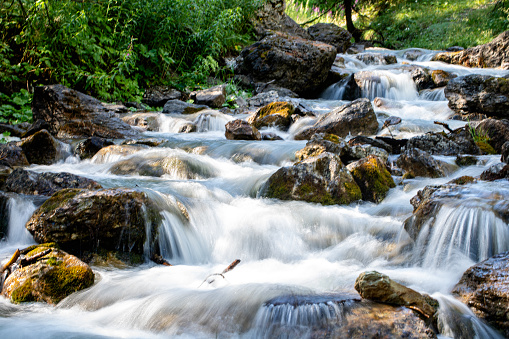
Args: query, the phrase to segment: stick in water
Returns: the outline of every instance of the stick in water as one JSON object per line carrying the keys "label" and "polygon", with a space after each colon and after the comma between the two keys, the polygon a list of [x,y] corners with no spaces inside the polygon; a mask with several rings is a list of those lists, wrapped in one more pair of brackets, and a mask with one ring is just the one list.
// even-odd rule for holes
{"label": "stick in water", "polygon": [[22,267],[27,266],[31,264],[36,262],[37,260],[38,259],[48,254],[52,251],[52,249],[48,249],[36,254],[28,258],[23,258],[20,262],[20,266]]}
{"label": "stick in water", "polygon": [[0,275],[2,273],[10,266],[14,263],[15,263],[18,258],[19,258],[20,254],[20,253],[19,249],[17,249],[9,261],[4,265],[0,271]]}
{"label": "stick in water", "polygon": [[[223,273],[217,273],[211,274],[205,278],[203,282],[199,285],[199,287],[204,284],[207,280],[208,279],[213,276],[220,276],[224,278],[224,274],[234,269],[241,261],[240,259],[236,259],[226,268],[221,272]],[[216,280],[213,280],[208,283],[210,284]]]}

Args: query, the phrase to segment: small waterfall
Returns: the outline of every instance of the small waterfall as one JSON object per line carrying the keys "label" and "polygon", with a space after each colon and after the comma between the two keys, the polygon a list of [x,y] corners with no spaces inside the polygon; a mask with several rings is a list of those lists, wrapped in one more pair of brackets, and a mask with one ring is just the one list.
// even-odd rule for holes
{"label": "small waterfall", "polygon": [[467,203],[463,201],[461,206],[453,206],[445,205],[441,207],[436,216],[424,225],[418,237],[414,251],[415,258],[422,263],[423,267],[435,268],[440,267],[447,267],[460,264],[462,261],[467,268],[469,259],[476,262],[484,260],[495,254],[509,250],[509,226],[491,210],[479,207],[480,202],[473,202]]}
{"label": "small waterfall", "polygon": [[225,126],[229,121],[233,120],[233,117],[216,111],[207,111],[207,113],[199,114],[197,118],[194,120],[194,124],[195,124],[197,128],[197,132],[201,132],[216,131],[225,132]]}
{"label": "small waterfall", "polygon": [[351,85],[353,74],[347,76],[338,82],[328,87],[319,97],[326,100],[341,100],[346,99],[347,91],[351,89]]}
{"label": "small waterfall", "polygon": [[380,70],[378,71],[363,71],[356,74],[355,76],[357,83],[361,83],[362,96],[371,100],[373,100],[377,97],[381,97],[394,100],[407,100],[409,101],[418,99],[418,93],[414,82],[408,72],[402,72],[396,73],[389,71]]}
{"label": "small waterfall", "polygon": [[37,208],[31,199],[22,198],[21,196],[17,196],[10,199],[8,203],[9,209],[9,223],[7,235],[7,242],[11,244],[28,244],[33,242],[33,238],[25,227],[25,225]]}
{"label": "small waterfall", "polygon": [[436,101],[447,101],[447,99],[444,92],[445,87],[439,87],[441,88],[430,89],[426,89],[419,92],[419,97],[421,100]]}

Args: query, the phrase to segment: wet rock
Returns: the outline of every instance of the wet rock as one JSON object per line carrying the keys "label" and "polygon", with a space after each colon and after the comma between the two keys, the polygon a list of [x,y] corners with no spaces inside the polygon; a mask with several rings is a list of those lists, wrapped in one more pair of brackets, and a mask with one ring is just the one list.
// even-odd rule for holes
{"label": "wet rock", "polygon": [[64,188],[75,188],[98,189],[103,187],[95,181],[69,173],[64,172],[56,173],[47,172],[43,173],[39,173],[18,168],[13,171],[7,178],[5,185],[5,189],[8,191],[20,194],[33,195],[44,195],[49,196]]}
{"label": "wet rock", "polygon": [[409,149],[416,148],[428,152],[429,154],[442,155],[472,154],[477,155],[482,154],[481,150],[479,149],[467,128],[460,128],[448,134],[442,133],[437,133],[431,132],[409,139],[406,147]]}
{"label": "wet rock", "polygon": [[139,134],[125,123],[115,116],[115,113],[106,107],[98,100],[92,97],[66,87],[62,85],[45,86],[35,87],[32,105],[33,115],[34,120],[42,119],[49,123],[50,127],[49,132],[59,138],[75,138],[96,136],[106,138],[130,138],[135,137]]}
{"label": "wet rock", "polygon": [[270,34],[274,31],[283,32],[293,36],[297,36],[306,39],[310,39],[309,33],[298,24],[285,13],[285,0],[270,0],[268,1],[264,1],[252,20],[254,32],[259,39],[264,37],[268,34]]}
{"label": "wet rock", "polygon": [[446,49],[446,52],[459,52],[465,50],[465,48],[460,46],[451,46]]}
{"label": "wet rock", "polygon": [[108,146],[113,145],[113,142],[103,138],[96,137],[92,137],[78,143],[74,150],[74,154],[79,156],[81,160],[91,158],[98,152],[103,148]]}
{"label": "wet rock", "polygon": [[475,133],[474,133],[478,140],[478,142],[487,142],[494,150],[498,154],[502,153],[502,149],[504,144],[509,140],[509,120],[505,119],[500,120],[494,119],[485,119],[478,124],[475,128]]}
{"label": "wet rock", "polygon": [[395,154],[400,154],[402,150],[406,145],[408,141],[408,139],[397,139],[390,137],[385,137],[377,136],[376,135],[375,140],[381,141],[391,146],[392,148],[392,153]]}
{"label": "wet rock", "polygon": [[348,145],[352,147],[352,146],[356,146],[369,145],[383,149],[389,153],[392,153],[392,146],[383,141],[374,139],[364,136],[356,136],[348,141]]}
{"label": "wet rock", "polygon": [[28,130],[27,131],[23,133],[22,138],[26,138],[42,130],[48,130],[52,127],[50,125],[47,121],[40,119],[36,121],[28,128]]}
{"label": "wet rock", "polygon": [[230,140],[261,140],[261,135],[259,131],[253,126],[247,122],[243,120],[238,119],[228,122],[225,126],[225,130],[226,128],[225,134],[226,138]]}
{"label": "wet rock", "polygon": [[[9,218],[9,207],[8,203],[10,198],[10,195],[4,192],[0,191],[0,240],[4,239],[8,234]],[[1,282],[1,277],[0,280]]]}
{"label": "wet rock", "polygon": [[409,49],[404,53],[403,57],[409,60],[414,61],[415,61],[420,57],[426,53],[422,50],[418,49]]}
{"label": "wet rock", "polygon": [[361,199],[361,192],[350,173],[340,160],[339,156],[329,153],[322,153],[320,155],[306,159],[290,167],[284,167],[280,169],[269,178],[262,190],[262,196],[270,198],[275,198],[283,200],[299,200],[324,204],[322,205],[343,204],[348,204],[354,201]]}
{"label": "wet rock", "polygon": [[[144,193],[124,188],[106,189],[92,191],[83,189],[68,189],[60,190],[49,198],[31,217],[26,226],[36,241],[40,243],[55,242],[68,252],[79,256],[86,251],[110,250],[138,254],[143,254],[143,247],[146,240],[152,245],[161,218],[155,206]],[[146,239],[148,233],[151,239]]]}
{"label": "wet rock", "polygon": [[5,132],[10,133],[10,136],[16,137],[20,137],[26,132],[26,128],[22,128],[21,124],[13,125],[0,123],[0,134],[5,133]]}
{"label": "wet rock", "polygon": [[76,257],[54,247],[49,247],[44,244],[35,248],[30,252],[26,254],[26,258],[30,257],[45,250],[51,251],[43,256],[34,263],[21,267],[10,274],[4,284],[2,291],[2,295],[15,303],[34,302],[45,302],[55,305],[70,294],[89,287],[93,285],[94,281],[94,274],[90,267]]}
{"label": "wet rock", "polygon": [[123,121],[132,126],[138,127],[146,131],[152,131],[156,132],[159,131],[160,124],[159,121],[159,114],[155,113],[134,113],[123,117],[122,118]]}
{"label": "wet rock", "polygon": [[346,30],[334,24],[330,23],[318,23],[308,28],[308,32],[312,40],[320,41],[333,46],[337,48],[337,53],[345,53],[347,49],[351,46],[351,41],[352,35]]}
{"label": "wet rock", "polygon": [[448,72],[441,70],[435,70],[431,72],[431,77],[436,88],[437,87],[443,87],[447,85],[449,81],[457,76]]}
{"label": "wet rock", "polygon": [[355,55],[355,59],[356,58],[361,61],[367,65],[381,65],[396,64],[397,60],[396,56],[390,54],[370,53],[363,53]]}
{"label": "wet rock", "polygon": [[224,103],[225,103],[226,99],[226,85],[218,85],[220,86],[215,86],[207,89],[191,93],[190,96],[191,99],[194,100],[197,105],[204,105],[208,106],[212,108],[221,108]]}
{"label": "wet rock", "polygon": [[383,160],[376,156],[372,155],[348,165],[347,167],[361,191],[363,200],[378,203],[384,199],[390,189],[396,186],[394,181]]}
{"label": "wet rock", "polygon": [[178,100],[168,100],[164,106],[162,113],[169,114],[191,114],[196,113],[202,110],[208,109],[209,107],[202,105],[197,105],[185,102]]}
{"label": "wet rock", "polygon": [[55,138],[46,130],[42,130],[21,141],[21,147],[29,163],[31,164],[50,165],[60,160],[63,160],[69,153],[67,150],[67,146]]}
{"label": "wet rock", "polygon": [[284,140],[283,138],[274,133],[270,132],[271,133],[262,133],[261,135],[263,140],[271,141]]}
{"label": "wet rock", "polygon": [[160,145],[167,140],[163,139],[155,138],[139,138],[141,139],[126,140],[121,143],[121,145],[134,145],[134,146],[138,145],[143,146],[156,147]]}
{"label": "wet rock", "polygon": [[390,279],[387,275],[374,271],[369,271],[360,274],[355,283],[355,288],[362,298],[393,305],[409,307],[415,310],[420,314],[430,319],[433,319],[438,309],[438,302],[432,298],[421,294]]}
{"label": "wet rock", "polygon": [[486,44],[473,47],[457,52],[452,52],[438,53],[433,57],[432,61],[441,61],[447,63],[461,65],[466,67],[495,68],[501,66],[505,63],[509,62],[509,31],[505,31],[499,35],[492,41]]}
{"label": "wet rock", "polygon": [[470,176],[463,176],[456,178],[448,182],[448,184],[463,185],[476,182],[476,179]]}
{"label": "wet rock", "polygon": [[411,76],[413,80],[416,85],[417,90],[420,91],[426,89],[434,88],[435,87],[435,83],[434,83],[430,73],[429,69],[419,67],[415,67],[411,72]]}
{"label": "wet rock", "polygon": [[501,163],[494,165],[487,169],[480,175],[480,179],[482,180],[489,181],[493,181],[503,179],[509,179],[509,165],[505,163]]}
{"label": "wet rock", "polygon": [[301,161],[311,157],[314,157],[326,152],[338,155],[341,158],[349,156],[349,147],[344,139],[332,134],[322,133],[317,133],[312,136],[311,140],[307,142],[306,147],[296,152],[296,160]]}
{"label": "wet rock", "polygon": [[289,129],[288,128],[292,122],[291,117],[295,110],[294,105],[289,102],[274,102],[257,110],[254,115],[249,118],[248,121],[253,126],[258,129],[264,127],[268,127],[275,126],[283,130]]}
{"label": "wet rock", "polygon": [[501,154],[501,161],[507,163],[509,163],[509,141],[507,141],[502,145]]}
{"label": "wet rock", "polygon": [[178,128],[178,133],[192,133],[197,131],[197,127],[194,123],[190,122],[187,122],[180,126],[179,130]]}
{"label": "wet rock", "polygon": [[455,161],[456,164],[461,167],[468,166],[476,165],[478,162],[478,161],[477,157],[468,155],[464,156],[458,155]]}
{"label": "wet rock", "polygon": [[182,93],[178,90],[165,87],[156,86],[146,90],[143,95],[142,102],[147,105],[153,107],[163,107],[167,101],[172,100],[179,100],[183,99]]}
{"label": "wet rock", "polygon": [[259,94],[274,91],[276,92],[278,97],[297,98],[299,97],[299,95],[292,91],[286,88],[275,85],[271,83],[256,83],[255,86],[255,92],[253,93]]}
{"label": "wet rock", "polygon": [[248,107],[255,108],[259,108],[268,105],[273,102],[280,101],[279,95],[277,91],[270,91],[266,92],[263,92],[256,95],[248,99],[247,98],[247,103]]}
{"label": "wet rock", "polygon": [[469,268],[463,275],[457,285],[453,288],[452,293],[461,299],[478,317],[503,333],[504,337],[509,337],[509,291],[507,288],[507,283],[509,279],[509,252],[505,252],[496,255],[488,259]]}
{"label": "wet rock", "polygon": [[13,143],[9,143],[7,144],[0,144],[0,166],[6,166],[12,168],[27,166],[30,165],[21,147],[17,146]]}
{"label": "wet rock", "polygon": [[372,155],[378,157],[385,163],[387,163],[389,157],[389,153],[384,149],[367,144],[363,145],[359,145],[351,146],[348,150],[347,156],[341,158],[347,163],[365,158]]}
{"label": "wet rock", "polygon": [[304,97],[309,97],[320,91],[327,78],[330,69],[334,61],[336,53],[335,47],[319,42],[313,41],[278,33],[266,37],[262,40],[244,49],[238,58],[235,73],[247,75],[256,82],[264,82],[268,80],[274,80],[274,84],[286,88]]}
{"label": "wet rock", "polygon": [[314,133],[325,133],[334,134],[340,137],[345,137],[349,134],[356,135],[368,135],[375,134],[378,129],[378,123],[370,101],[363,98],[354,101],[338,108],[323,116],[312,126],[307,128],[296,134],[294,138],[297,140],[310,139]]}
{"label": "wet rock", "polygon": [[110,162],[113,157],[119,157],[131,155],[146,149],[149,148],[145,145],[139,145],[114,145],[108,146],[103,148],[94,155],[93,160],[94,162],[99,163]]}
{"label": "wet rock", "polygon": [[442,161],[434,159],[429,153],[416,148],[412,148],[403,152],[395,163],[408,174],[405,175],[412,177],[415,177],[419,176],[424,177],[439,178],[448,175],[452,169],[450,165]]}
{"label": "wet rock", "polygon": [[485,114],[489,117],[504,118],[509,118],[509,76],[497,78],[493,76],[472,74],[455,78],[449,81],[445,89],[445,95],[449,102],[449,107],[457,113],[466,114],[472,113]]}

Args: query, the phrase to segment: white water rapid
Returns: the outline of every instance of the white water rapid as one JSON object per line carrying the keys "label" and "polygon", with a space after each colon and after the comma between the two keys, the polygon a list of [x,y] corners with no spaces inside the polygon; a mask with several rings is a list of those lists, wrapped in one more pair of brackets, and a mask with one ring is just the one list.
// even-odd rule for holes
{"label": "white water rapid", "polygon": [[[381,204],[357,203],[346,206],[333,206],[259,198],[259,191],[266,179],[282,166],[289,165],[295,160],[294,153],[305,146],[306,141],[293,141],[293,135],[314,122],[313,118],[302,118],[288,131],[270,130],[285,139],[278,141],[231,141],[224,138],[224,125],[235,117],[216,112],[183,116],[159,114],[160,132],[145,132],[146,137],[163,139],[162,145],[127,155],[109,155],[80,161],[73,157],[52,166],[31,166],[30,170],[41,172],[69,172],[96,180],[104,187],[128,187],[143,190],[161,207],[163,220],[158,244],[162,254],[174,267],[159,266],[149,261],[135,268],[93,267],[97,280],[91,288],[71,295],[55,307],[40,303],[15,305],[0,296],[0,338],[52,338],[309,338],[313,327],[333,321],[338,322],[350,306],[341,296],[356,296],[353,283],[361,272],[376,270],[415,290],[435,296],[440,302],[440,327],[444,338],[499,338],[499,334],[475,317],[469,309],[451,297],[451,290],[468,267],[498,252],[509,250],[509,227],[489,204],[482,203],[487,191],[505,201],[509,198],[509,182],[471,184],[472,189],[453,204],[447,204],[439,211],[432,227],[427,224],[414,244],[402,224],[412,213],[411,198],[426,185],[442,184],[462,175],[476,176],[500,160],[500,156],[481,156],[478,164],[458,169],[447,177],[438,179],[419,178],[406,180],[391,191]],[[418,93],[407,69],[410,64],[439,69],[459,75],[478,73],[500,76],[506,71],[490,69],[470,69],[430,61],[433,51],[420,50],[417,60],[406,59],[406,51],[372,50],[373,53],[388,53],[397,57],[398,64],[367,65],[349,55],[342,55],[346,71],[354,73],[364,72],[368,75],[362,86],[362,95],[371,100],[382,96],[384,105],[374,106],[381,126],[388,116],[399,116],[403,122],[389,130],[397,138],[406,138],[432,131],[443,131],[434,121],[446,121],[453,129],[466,123],[448,119],[453,113],[448,107],[442,88]],[[35,243],[23,226],[40,203],[18,197],[10,200],[8,236],[0,243],[0,262],[4,264],[16,249]],[[320,115],[344,104],[342,82],[328,89],[324,96],[328,99],[302,100],[304,105]],[[173,159],[171,164],[184,164],[157,176],[146,175],[141,169],[159,159]],[[222,272],[236,258],[242,262],[232,271],[204,282],[209,275]],[[178,134],[178,129],[192,121],[199,127],[196,133]],[[128,162],[134,170],[119,173],[119,164]],[[456,157],[440,157],[452,164]],[[389,137],[388,128],[377,134]]]}

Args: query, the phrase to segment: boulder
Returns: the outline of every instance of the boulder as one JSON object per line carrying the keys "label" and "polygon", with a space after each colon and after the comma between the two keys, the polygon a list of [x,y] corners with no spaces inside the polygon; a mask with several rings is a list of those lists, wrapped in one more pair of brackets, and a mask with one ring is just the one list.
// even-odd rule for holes
{"label": "boulder", "polygon": [[397,60],[396,56],[390,54],[370,53],[361,53],[355,55],[355,58],[361,61],[367,65],[381,65],[396,64]]}
{"label": "boulder", "polygon": [[429,319],[434,319],[438,310],[438,302],[434,299],[427,295],[423,295],[390,279],[387,275],[374,271],[369,271],[360,274],[355,283],[355,288],[362,298],[378,302],[399,306],[409,307]]}
{"label": "boulder", "polygon": [[323,153],[321,154],[304,160],[290,167],[284,167],[275,172],[267,181],[262,189],[262,196],[269,198],[275,198],[283,200],[299,200],[324,204],[322,205],[343,204],[348,204],[354,201],[362,199],[361,192],[351,174],[343,164],[339,156],[329,153]]}
{"label": "boulder", "polygon": [[67,149],[68,146],[56,139],[46,130],[42,130],[21,141],[21,147],[29,163],[31,164],[50,165],[60,160],[63,160],[69,153]]}
{"label": "boulder", "polygon": [[122,117],[123,121],[132,126],[138,127],[145,131],[152,131],[156,132],[159,131],[160,124],[159,121],[159,113],[133,113]]}
{"label": "boulder", "polygon": [[108,146],[103,148],[95,154],[92,160],[97,163],[111,162],[112,158],[118,158],[134,154],[143,150],[147,150],[148,146],[141,144],[135,144],[133,145],[114,145]]}
{"label": "boulder", "polygon": [[69,173],[64,172],[58,173],[44,172],[46,173],[39,173],[18,168],[13,171],[7,178],[5,185],[6,192],[8,191],[20,194],[33,195],[43,195],[50,196],[62,189],[67,188],[75,188],[98,189],[103,187],[95,181]]}
{"label": "boulder", "polygon": [[500,120],[494,119],[486,119],[477,124],[473,134],[478,140],[476,141],[480,142],[484,141],[488,143],[494,150],[498,154],[502,153],[502,149],[504,144],[509,141],[509,120],[505,119]]}
{"label": "boulder", "polygon": [[509,179],[509,165],[505,163],[500,163],[495,165],[494,165],[485,170],[480,176],[481,181],[482,180],[489,181],[493,181],[503,179]]}
{"label": "boulder", "polygon": [[505,63],[509,63],[509,31],[505,31],[496,37],[495,39],[488,43],[456,52],[450,52],[438,53],[433,57],[432,61],[441,61],[447,63],[461,65],[467,67],[492,68],[496,68],[501,66]]}
{"label": "boulder", "polygon": [[401,153],[401,154],[396,163],[398,166],[406,172],[406,176],[413,177],[421,176],[422,177],[426,177],[437,178],[445,176],[451,173],[451,165],[439,160],[434,159],[429,153],[416,148],[412,148]]}
{"label": "boulder", "polygon": [[304,97],[310,97],[316,94],[321,90],[336,56],[336,51],[335,47],[319,42],[304,39],[280,33],[275,33],[252,45],[245,48],[237,59],[235,73],[247,75],[256,82],[265,82],[273,80],[274,84],[288,89]]}
{"label": "boulder", "polygon": [[289,129],[288,128],[292,122],[291,117],[294,113],[295,109],[293,104],[289,102],[273,102],[257,110],[248,120],[248,122],[258,129],[264,127],[268,127],[275,126],[283,130]]}
{"label": "boulder", "polygon": [[7,132],[8,132],[11,137],[20,137],[26,132],[26,128],[20,124],[12,125],[8,124],[0,123],[0,134]]}
{"label": "boulder", "polygon": [[376,133],[378,129],[378,122],[371,103],[368,99],[362,98],[335,109],[329,113],[320,117],[314,125],[304,129],[293,137],[297,140],[310,139],[314,133],[325,133],[334,134],[340,137],[345,137],[349,134],[356,135],[371,135]]}
{"label": "boulder", "polygon": [[178,100],[168,100],[164,106],[162,113],[169,114],[191,114],[196,113],[202,110],[208,109],[210,107],[203,105],[199,105],[193,104]]}
{"label": "boulder", "polygon": [[283,138],[274,133],[270,132],[266,133],[263,133],[261,134],[262,140],[273,141],[284,140]]}
{"label": "boulder", "polygon": [[[144,193],[124,188],[106,189],[92,191],[83,189],[68,189],[60,190],[49,198],[31,217],[26,226],[38,243],[56,242],[64,249],[79,256],[86,251],[106,250],[142,254],[145,241],[153,243],[161,217],[155,206]],[[151,239],[146,239],[148,234]]]}
{"label": "boulder", "polygon": [[92,137],[78,143],[74,150],[74,154],[78,156],[83,160],[86,159],[91,158],[98,152],[103,148],[108,146],[113,145],[113,142],[103,138],[96,137]]}
{"label": "boulder", "polygon": [[225,134],[226,138],[230,140],[261,140],[261,135],[259,131],[253,126],[247,122],[243,120],[238,119],[228,122],[225,126],[225,130],[226,128]]}
{"label": "boulder", "polygon": [[4,283],[1,294],[15,303],[34,302],[46,302],[50,304],[55,305],[70,294],[92,286],[94,282],[94,274],[90,267],[76,257],[54,247],[49,244],[38,246],[26,254],[24,258],[29,258],[46,250],[49,252],[31,264],[25,265],[17,269],[8,276]]}
{"label": "boulder", "polygon": [[258,94],[273,91],[275,91],[279,97],[297,98],[300,96],[294,92],[286,88],[275,85],[273,83],[269,82],[270,83],[256,83],[254,84],[255,90],[252,94]]}
{"label": "boulder", "polygon": [[0,166],[6,166],[12,168],[27,166],[30,165],[21,147],[17,146],[13,143],[9,143],[7,144],[0,144]]}
{"label": "boulder", "polygon": [[307,142],[306,147],[296,152],[296,160],[301,161],[311,157],[314,157],[326,152],[338,155],[341,158],[349,155],[349,147],[344,139],[340,138],[336,135],[323,133],[317,133],[312,136],[311,140]]}
{"label": "boulder", "polygon": [[497,78],[492,76],[473,74],[455,78],[449,81],[445,89],[445,95],[449,102],[449,107],[456,112],[462,114],[467,114],[471,113],[480,114],[484,114],[489,117],[504,118],[509,118],[509,75]]}
{"label": "boulder", "polygon": [[183,96],[181,92],[175,89],[165,87],[157,86],[146,90],[143,95],[142,102],[147,105],[153,107],[163,107],[167,101],[172,100],[179,100],[183,98]]}
{"label": "boulder", "polygon": [[356,136],[348,141],[348,145],[352,147],[355,146],[370,145],[384,150],[390,154],[392,153],[392,146],[381,140],[374,139],[364,136]]}
{"label": "boulder", "polygon": [[468,128],[463,128],[459,128],[448,134],[442,133],[429,132],[420,136],[416,136],[408,140],[406,147],[409,149],[416,148],[425,151],[430,154],[439,155],[446,155],[448,156],[462,154],[471,154],[478,155],[483,153],[476,144]]}
{"label": "boulder", "polygon": [[392,147],[392,153],[395,154],[400,154],[403,149],[405,148],[407,143],[408,143],[408,139],[397,139],[390,137],[377,136],[376,135],[375,140],[384,142]]}
{"label": "boulder", "polygon": [[435,70],[431,72],[431,77],[436,88],[437,87],[443,87],[447,85],[450,80],[457,77],[457,76],[448,72],[441,70]]}
{"label": "boulder", "polygon": [[435,83],[434,83],[430,73],[430,69],[420,67],[416,67],[411,70],[411,76],[416,86],[416,89],[419,91],[426,89],[430,89],[435,87]]}
{"label": "boulder", "polygon": [[263,92],[256,95],[248,99],[247,100],[247,106],[250,108],[258,109],[259,108],[268,105],[273,102],[280,101],[281,101],[280,97],[277,91],[269,91],[267,92]]}
{"label": "boulder", "polygon": [[199,105],[204,105],[208,106],[212,108],[221,108],[226,101],[226,85],[219,85],[207,89],[194,92],[190,93],[190,99],[194,100],[195,103]]}
{"label": "boulder", "polygon": [[27,130],[27,131],[23,133],[22,138],[26,138],[42,130],[48,130],[52,127],[50,125],[47,121],[40,119],[39,119],[33,123]]}
{"label": "boulder", "polygon": [[33,117],[35,121],[41,119],[49,123],[50,127],[49,132],[59,138],[80,138],[95,136],[106,138],[131,138],[135,137],[139,134],[127,124],[116,117],[115,113],[104,105],[97,99],[66,87],[60,84],[45,86],[35,87],[32,105]]}
{"label": "boulder", "polygon": [[452,293],[461,299],[475,314],[478,317],[500,331],[506,338],[509,337],[509,290],[506,288],[509,280],[509,252],[505,252],[496,255],[471,267],[465,272],[456,286],[453,288]]}
{"label": "boulder", "polygon": [[375,156],[379,158],[385,163],[387,163],[389,157],[389,153],[384,149],[368,144],[363,145],[359,145],[351,146],[348,150],[348,152],[346,156],[341,159],[346,163],[351,163],[349,162],[360,160],[369,156]]}
{"label": "boulder", "polygon": [[394,181],[384,162],[378,156],[371,155],[348,165],[347,167],[361,191],[363,200],[378,203],[384,199],[390,188],[394,188],[396,186]]}
{"label": "boulder", "polygon": [[509,164],[509,141],[507,141],[502,145],[501,154],[501,161]]}
{"label": "boulder", "polygon": [[306,39],[310,39],[309,33],[287,15],[285,12],[286,5],[284,0],[269,0],[263,2],[261,6],[257,11],[251,21],[253,25],[254,31],[258,39],[262,38],[269,34],[273,33],[274,31],[287,33],[288,35],[297,36]]}
{"label": "boulder", "polygon": [[311,26],[307,30],[312,40],[320,41],[333,46],[336,47],[337,53],[345,53],[347,49],[351,46],[351,42],[352,36],[348,31],[334,24],[330,23],[319,23]]}

